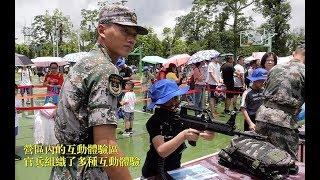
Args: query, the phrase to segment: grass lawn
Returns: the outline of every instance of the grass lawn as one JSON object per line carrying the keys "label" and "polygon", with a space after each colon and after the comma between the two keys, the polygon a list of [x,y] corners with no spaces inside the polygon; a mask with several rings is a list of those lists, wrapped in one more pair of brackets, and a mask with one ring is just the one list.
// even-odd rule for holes
{"label": "grass lawn", "polygon": [[[130,171],[133,178],[138,178],[141,174],[141,169],[145,159],[146,153],[149,148],[149,137],[146,130],[145,125],[146,122],[151,115],[152,114],[141,112],[142,108],[142,103],[138,103],[135,108],[136,110],[135,114],[134,127],[133,127],[135,134],[131,137],[124,137],[118,133],[117,135],[118,143],[121,149],[125,154],[127,156],[135,156],[141,159],[140,166],[136,168],[130,167]],[[196,147],[192,147],[188,145],[189,147],[184,151],[183,155],[182,162],[186,162],[218,151],[222,148],[226,147],[229,143],[231,137],[221,134],[217,134],[213,141],[207,141],[199,140]],[[16,153],[24,157],[25,157],[23,147],[26,144],[33,144],[34,140],[33,135],[33,129],[34,117],[31,113],[25,112],[20,119],[19,134],[16,139]],[[25,160],[16,161],[15,165],[16,175],[15,175],[17,180],[41,180],[48,179],[50,174],[51,168],[37,167],[25,167]],[[237,127],[241,129],[243,128],[243,116],[238,112],[237,121]],[[117,132],[124,130],[123,120],[120,120],[118,127]],[[226,121],[229,117],[221,113],[218,120]],[[218,112],[222,112],[224,104],[222,103],[218,105]],[[33,93],[42,93],[46,91],[42,89],[36,89]],[[41,105],[43,103],[43,99],[38,99],[40,100],[35,101],[37,105]],[[39,84],[36,79],[34,84]],[[141,99],[141,95],[137,95],[139,100],[140,97]],[[19,75],[15,77],[18,79]],[[38,78],[37,75],[33,77]],[[29,157],[35,157],[34,155]]]}

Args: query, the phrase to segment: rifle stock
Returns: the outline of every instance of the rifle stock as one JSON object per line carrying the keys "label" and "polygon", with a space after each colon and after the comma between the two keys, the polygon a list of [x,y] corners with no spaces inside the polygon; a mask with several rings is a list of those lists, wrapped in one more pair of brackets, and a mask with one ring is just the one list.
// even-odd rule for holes
{"label": "rifle stock", "polygon": [[[246,136],[260,140],[266,140],[267,138],[268,137],[257,134],[245,132],[240,132],[238,129],[237,131],[235,123],[236,117],[236,112],[233,111],[228,121],[228,122],[225,123],[214,119],[209,109],[199,109],[195,107],[189,106],[182,106],[179,113],[177,114],[175,123],[181,124],[180,125],[182,129],[192,128],[201,131],[207,130],[227,135],[232,136],[237,135],[241,135]],[[189,142],[190,145],[195,146],[196,142]]]}

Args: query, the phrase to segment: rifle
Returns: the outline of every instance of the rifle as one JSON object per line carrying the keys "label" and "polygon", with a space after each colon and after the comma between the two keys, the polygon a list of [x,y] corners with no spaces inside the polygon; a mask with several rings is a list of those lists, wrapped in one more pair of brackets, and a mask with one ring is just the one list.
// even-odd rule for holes
{"label": "rifle", "polygon": [[[247,132],[240,132],[238,129],[237,131],[235,123],[236,117],[236,112],[232,111],[231,115],[228,121],[225,123],[215,120],[212,115],[210,110],[206,109],[200,109],[193,106],[188,106],[186,105],[181,107],[180,112],[178,112],[173,123],[174,123],[176,127],[178,126],[180,130],[183,129],[192,128],[201,131],[207,130],[227,135],[232,136],[236,135],[240,135],[250,137],[259,140],[266,140],[267,138],[268,137],[264,136],[258,134]],[[196,146],[196,142],[192,141],[191,143],[189,140],[189,144],[193,146]]]}

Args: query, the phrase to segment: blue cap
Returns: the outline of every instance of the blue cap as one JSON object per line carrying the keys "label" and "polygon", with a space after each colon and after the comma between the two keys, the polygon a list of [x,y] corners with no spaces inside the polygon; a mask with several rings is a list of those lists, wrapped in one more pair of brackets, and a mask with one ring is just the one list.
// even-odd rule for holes
{"label": "blue cap", "polygon": [[252,73],[251,76],[247,77],[250,81],[254,82],[255,81],[261,80],[265,80],[267,79],[268,71],[263,68],[259,68],[255,69]]}
{"label": "blue cap", "polygon": [[117,60],[116,65],[118,67],[120,67],[124,65],[125,63],[125,59],[122,57],[121,57]]}
{"label": "blue cap", "polygon": [[156,105],[158,105],[163,104],[167,102],[171,99],[176,96],[179,96],[184,94],[189,90],[189,86],[187,86],[183,88],[179,88],[176,82],[172,80],[165,79],[161,79],[163,80],[156,81],[150,88],[148,93],[151,98],[151,104],[147,107],[150,109],[151,109]]}

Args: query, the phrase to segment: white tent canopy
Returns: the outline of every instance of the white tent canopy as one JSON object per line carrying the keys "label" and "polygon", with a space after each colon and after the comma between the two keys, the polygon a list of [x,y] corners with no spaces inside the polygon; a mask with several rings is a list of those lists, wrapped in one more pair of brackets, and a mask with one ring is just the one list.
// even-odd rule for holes
{"label": "white tent canopy", "polygon": [[47,67],[51,64],[49,63],[55,62],[59,65],[57,66],[63,66],[67,64],[68,64],[66,60],[60,57],[38,57],[34,59],[31,59],[31,61],[36,65],[34,66],[41,67]]}

